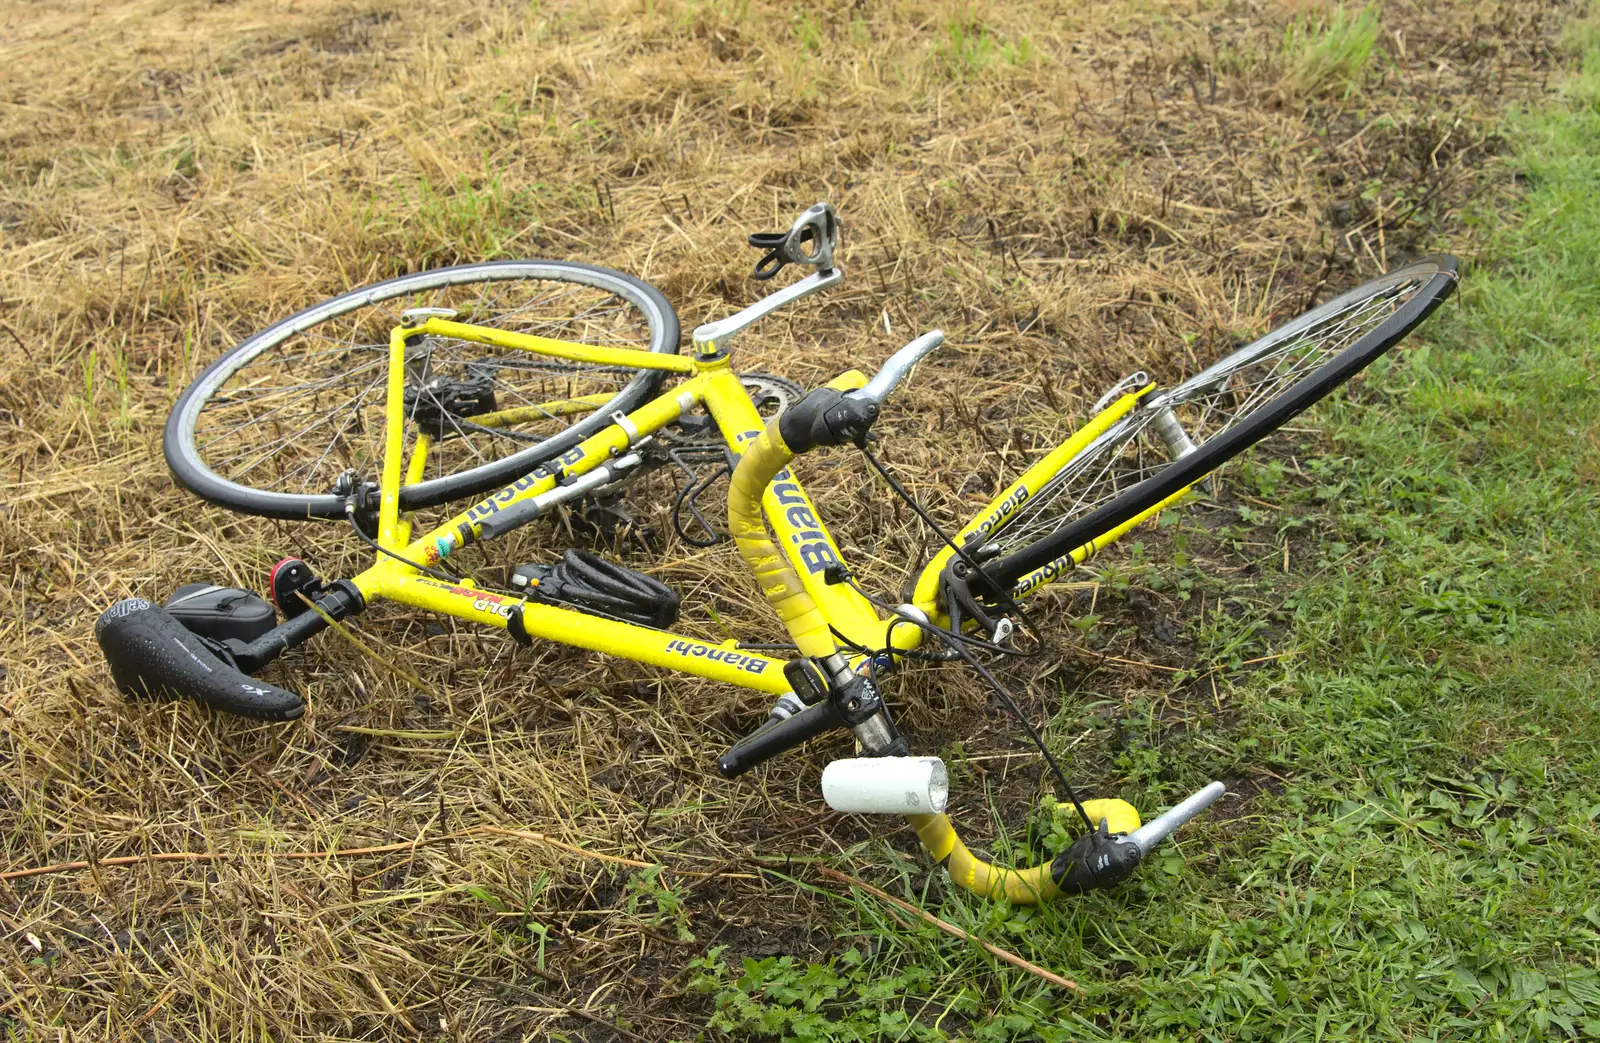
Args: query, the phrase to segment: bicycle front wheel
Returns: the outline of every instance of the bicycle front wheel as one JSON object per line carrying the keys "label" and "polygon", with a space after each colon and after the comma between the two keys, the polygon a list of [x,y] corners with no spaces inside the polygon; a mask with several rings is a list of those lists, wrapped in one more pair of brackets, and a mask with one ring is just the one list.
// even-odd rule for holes
{"label": "bicycle front wheel", "polygon": [[[606,268],[560,261],[510,261],[472,264],[421,272],[351,291],[298,313],[246,339],[206,369],[177,400],[164,431],[164,452],[179,484],[210,501],[241,512],[280,518],[339,517],[345,501],[333,491],[341,476],[353,470],[357,481],[376,481],[382,467],[390,332],[408,308],[450,308],[462,322],[567,341],[675,354],[680,331],[675,311],[658,290],[635,278]],[[443,337],[427,337],[407,352],[405,404],[407,454],[422,433],[430,437],[424,466],[401,491],[400,508],[415,509],[483,493],[514,480],[602,428],[614,412],[634,409],[659,387],[663,371],[593,365]]]}
{"label": "bicycle front wheel", "polygon": [[1151,393],[1065,465],[1007,518],[982,538],[995,559],[983,568],[992,581],[1018,595],[1029,592],[1081,561],[1127,524],[1147,515],[1333,391],[1398,343],[1448,297],[1457,282],[1457,261],[1442,255],[1414,262],[1358,287],[1268,333],[1163,393]]}

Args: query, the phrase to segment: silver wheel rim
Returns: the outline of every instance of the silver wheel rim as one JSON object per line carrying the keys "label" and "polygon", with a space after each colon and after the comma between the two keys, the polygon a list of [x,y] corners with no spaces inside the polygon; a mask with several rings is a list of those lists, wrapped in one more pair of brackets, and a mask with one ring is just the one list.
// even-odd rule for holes
{"label": "silver wheel rim", "polygon": [[[1419,293],[1440,270],[1433,264],[1417,264],[1360,286],[1272,331],[1188,379],[1138,405],[1085,448],[998,529],[986,535],[983,542],[1000,544],[1000,557],[1047,538],[1164,469],[1173,459],[1152,428],[1163,409],[1171,409],[1197,446],[1215,438],[1332,361]],[[1253,373],[1247,386],[1234,385],[1234,378],[1264,364],[1267,371]],[[1232,397],[1232,408],[1223,406]]]}

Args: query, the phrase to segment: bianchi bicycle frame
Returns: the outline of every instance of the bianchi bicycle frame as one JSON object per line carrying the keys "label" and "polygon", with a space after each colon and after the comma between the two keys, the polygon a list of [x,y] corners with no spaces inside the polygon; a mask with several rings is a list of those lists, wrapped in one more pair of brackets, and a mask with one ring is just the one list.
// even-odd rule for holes
{"label": "bianchi bicycle frame", "polygon": [[[725,352],[712,346],[689,357],[550,340],[430,317],[417,326],[396,328],[391,336],[385,461],[380,480],[378,546],[424,566],[435,567],[462,548],[509,531],[590,490],[625,479],[639,461],[633,449],[698,406],[704,407],[735,454],[760,435],[764,422]],[[413,536],[412,521],[397,510],[404,481],[420,479],[432,441],[420,433],[403,467],[404,383],[406,342],[426,335],[439,335],[581,362],[662,370],[688,378],[579,444],[425,534]],[[385,554],[351,580],[366,600],[382,598],[509,631],[518,641],[549,640],[776,695],[791,691],[782,660],[726,642],[715,646],[697,638],[477,589],[469,580],[453,584],[430,577]],[[829,622],[854,639],[881,641],[885,625],[859,593],[822,584],[821,569],[843,557],[798,480],[786,475],[763,496],[767,519],[809,583]],[[473,417],[476,424],[491,426],[515,421],[506,411]],[[862,383],[866,378],[856,372],[841,379]]]}
{"label": "bianchi bicycle frame", "polygon": [[[830,568],[848,564],[790,463],[796,454],[782,440],[777,420],[767,424],[733,366],[727,341],[759,317],[843,278],[837,268],[810,276],[728,319],[697,329],[693,354],[672,355],[562,341],[462,323],[438,314],[422,315],[392,330],[389,347],[385,447],[379,492],[377,544],[384,553],[350,581],[367,603],[381,598],[507,631],[522,644],[543,639],[781,697],[794,691],[784,660],[728,641],[717,644],[679,634],[430,576],[409,563],[432,569],[465,547],[497,537],[593,490],[624,481],[640,463],[640,445],[699,406],[704,407],[739,462],[730,481],[729,521],[738,549],[804,657],[862,668],[860,656],[840,656],[840,641],[848,647],[909,651],[921,645],[923,630],[885,617],[852,585],[830,580]],[[408,345],[430,335],[580,362],[663,371],[686,379],[552,460],[423,534],[414,533],[414,520],[399,510],[401,489],[422,479],[433,442],[419,432],[406,459],[404,399]],[[977,894],[1025,903],[1049,898],[1063,889],[1063,866],[1047,864],[1024,870],[997,867],[971,855],[944,814],[909,815],[923,843],[958,883]],[[1148,394],[1149,386],[1120,395],[1063,444],[1039,460],[961,530],[958,544],[980,542]],[[1018,581],[1017,594],[1030,592],[1169,504],[1175,495]],[[909,610],[941,626],[949,619],[939,603],[939,577],[956,552],[948,547],[922,570]],[[516,423],[520,418],[593,410],[602,395],[510,409],[473,417],[482,427]],[[1139,814],[1123,801],[1090,801],[1091,813],[1120,833],[1139,835]],[[824,386],[842,393],[867,384],[866,374],[851,369]]]}
{"label": "bianchi bicycle frame", "polygon": [[[519,641],[548,640],[775,695],[791,691],[780,659],[727,642],[721,644],[476,588],[469,579],[454,584],[422,573],[399,559],[434,567],[463,548],[510,531],[591,490],[626,479],[638,462],[635,447],[697,407],[705,407],[731,451],[742,456],[768,426],[731,364],[732,354],[711,338],[698,340],[693,355],[671,355],[555,340],[429,317],[391,333],[386,409],[385,455],[380,480],[377,544],[398,557],[380,554],[372,566],[350,579],[366,601],[385,599],[508,631]],[[688,378],[561,455],[425,533],[413,534],[413,520],[399,511],[401,488],[422,478],[433,440],[420,432],[406,460],[404,402],[407,345],[430,334],[580,362],[665,371]],[[828,567],[847,562],[797,475],[785,466],[759,492],[760,513],[818,616],[806,622],[784,618],[804,655],[836,652],[831,636],[824,642],[815,633],[837,632],[854,646],[911,650],[921,644],[920,628],[892,625],[850,584],[827,582]],[[960,542],[994,529],[1066,464],[1136,404],[1149,387],[1121,396],[1067,441],[1033,465],[961,531]],[[1018,594],[1035,590],[1069,562],[1078,562],[1165,506],[1164,502],[1018,583]],[[946,618],[938,602],[938,577],[955,552],[947,547],[926,566],[916,585],[912,606],[935,622]],[[481,427],[515,423],[524,411],[541,416],[594,407],[593,399],[571,399],[474,416]],[[853,369],[825,385],[841,391],[862,387],[867,377]],[[838,269],[817,282],[837,283]]]}
{"label": "bianchi bicycle frame", "polygon": [[[1089,830],[1049,863],[1022,870],[993,866],[969,852],[944,813],[948,779],[938,758],[911,758],[876,679],[933,634],[1012,703],[1003,685],[968,651],[975,630],[992,651],[1005,640],[1015,603],[1186,494],[1194,483],[1340,385],[1426,318],[1454,286],[1454,259],[1422,260],[1328,302],[1159,396],[1137,375],[1113,389],[1082,428],[1023,472],[923,567],[907,605],[887,605],[857,588],[843,555],[792,467],[795,458],[823,446],[862,447],[889,394],[944,337],[935,330],[899,349],[872,378],[854,369],[811,391],[767,422],[734,367],[728,345],[742,330],[781,307],[843,280],[832,260],[839,224],[831,207],[822,202],[804,212],[789,232],[754,235],[752,244],[772,249],[755,273],[766,279],[791,262],[813,267],[813,274],[694,334],[694,351],[684,356],[564,341],[458,322],[452,310],[423,308],[406,312],[388,339],[385,432],[374,538],[369,535],[370,488],[357,485],[354,471],[337,494],[346,514],[379,553],[373,564],[353,578],[322,584],[299,559],[285,559],[269,582],[285,621],[251,638],[204,639],[165,607],[129,597],[105,610],[95,630],[118,685],[127,694],[170,692],[258,720],[289,721],[305,712],[304,699],[259,677],[259,669],[336,621],[385,599],[507,631],[525,645],[538,638],[774,695],[769,721],[718,757],[718,771],[730,778],[832,730],[850,730],[863,756],[833,761],[823,778],[824,793],[837,811],[907,814],[926,847],[958,884],[981,895],[1028,902],[1109,885],[1125,877],[1156,844],[1215,800],[1224,787],[1215,781],[1147,824],[1123,801],[1074,802]],[[676,595],[641,575],[638,622],[614,618],[537,567],[519,571],[526,595],[482,589],[442,567],[460,549],[511,531],[566,503],[621,485],[646,466],[643,447],[659,433],[703,407],[735,461],[729,481],[728,528],[742,560],[791,636],[797,655],[782,659],[732,639],[718,644],[642,624],[676,619]],[[431,336],[588,364],[682,377],[682,382],[631,412],[589,417],[587,438],[424,534],[400,507],[406,490],[422,485],[435,436],[419,429],[407,456],[407,381],[427,370]],[[1284,392],[1195,445],[1171,412],[1245,365],[1240,356],[1265,359],[1313,326],[1425,278],[1429,281],[1386,318]],[[1032,518],[1076,488],[1075,462],[1102,460],[1148,424],[1183,467],[1163,467],[1069,517]],[[603,410],[612,397],[598,394],[472,415],[474,427],[492,427]],[[1011,705],[1063,782],[1046,744]]]}

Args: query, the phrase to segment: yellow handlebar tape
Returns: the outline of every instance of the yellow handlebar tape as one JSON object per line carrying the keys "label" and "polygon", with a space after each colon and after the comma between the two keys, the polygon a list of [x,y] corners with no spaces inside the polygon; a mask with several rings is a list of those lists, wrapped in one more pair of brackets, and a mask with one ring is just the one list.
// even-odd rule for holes
{"label": "yellow handlebar tape", "polygon": [[[1028,905],[1051,900],[1061,892],[1053,875],[1054,863],[1045,863],[1024,869],[998,867],[974,855],[960,839],[948,817],[941,814],[908,816],[924,846],[936,861],[943,863],[954,883],[978,896],[990,900],[1004,898],[1014,904]],[[1112,833],[1127,833],[1142,825],[1138,811],[1119,798],[1084,801],[1084,809],[1095,823],[1105,818]]]}
{"label": "yellow handlebar tape", "polygon": [[729,496],[729,528],[740,554],[756,578],[773,609],[783,621],[803,656],[822,659],[838,651],[825,618],[769,535],[761,504],[766,488],[795,457],[783,440],[775,418],[745,451],[732,474]]}
{"label": "yellow handlebar tape", "polygon": [[[756,578],[768,600],[793,637],[802,655],[820,659],[838,651],[825,619],[769,535],[762,509],[762,498],[768,486],[794,459],[774,419],[745,451],[731,477],[729,500],[729,528],[740,554]],[[1032,904],[1053,899],[1061,890],[1052,875],[1052,862],[1021,870],[998,867],[974,855],[960,839],[947,815],[909,815],[923,845],[958,885],[986,899],[1004,898],[1015,904]],[[1112,832],[1129,832],[1142,825],[1137,810],[1118,799],[1084,801],[1084,809],[1097,824],[1103,817]],[[859,374],[850,373],[839,379],[848,387]]]}

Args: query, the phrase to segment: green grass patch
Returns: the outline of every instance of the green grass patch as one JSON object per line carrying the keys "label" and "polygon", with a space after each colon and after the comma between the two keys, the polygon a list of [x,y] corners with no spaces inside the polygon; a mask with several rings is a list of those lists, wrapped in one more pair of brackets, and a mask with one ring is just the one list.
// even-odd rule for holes
{"label": "green grass patch", "polygon": [[1282,54],[1285,69],[1283,84],[1287,92],[1305,97],[1336,92],[1346,97],[1358,88],[1370,69],[1380,29],[1379,10],[1373,3],[1352,11],[1340,2],[1331,13],[1302,15],[1290,24],[1284,35]]}
{"label": "green grass patch", "polygon": [[1035,60],[1037,52],[1028,35],[1020,35],[1013,39],[1007,39],[998,34],[969,11],[965,16],[952,18],[938,30],[933,47],[933,56],[950,79],[960,81],[974,76],[995,65],[1024,66]]}
{"label": "green grass patch", "polygon": [[[1275,465],[1252,465],[1241,472],[1288,507],[1283,522],[1326,533],[1284,584],[1288,624],[1270,647],[1301,650],[1234,685],[1218,681],[1232,717],[1161,718],[1152,699],[1124,719],[1123,796],[1152,808],[1214,776],[1251,780],[1260,787],[1242,819],[1202,821],[1119,890],[1036,910],[981,903],[952,893],[917,863],[904,863],[899,892],[954,923],[1081,982],[1085,994],[1066,998],[943,933],[896,922],[874,898],[855,900],[861,930],[845,954],[820,967],[781,957],[730,965],[718,949],[696,963],[692,986],[711,1000],[714,1030],[739,1036],[829,1040],[1558,1040],[1600,1037],[1600,660],[1600,393],[1600,33],[1580,33],[1585,63],[1553,110],[1518,121],[1529,192],[1515,220],[1487,211],[1480,220],[1501,222],[1488,262],[1467,265],[1461,291],[1406,350],[1381,362],[1356,392],[1318,410],[1334,448],[1304,465],[1309,482]],[[1376,16],[1343,12],[1290,36],[1306,84],[1321,90],[1354,83],[1373,50]],[[1227,580],[1160,562],[1165,583],[1208,583],[1214,609],[1194,635],[1218,662],[1261,654],[1260,610],[1226,611]],[[1059,741],[1082,728],[1081,716],[1052,730]]]}

